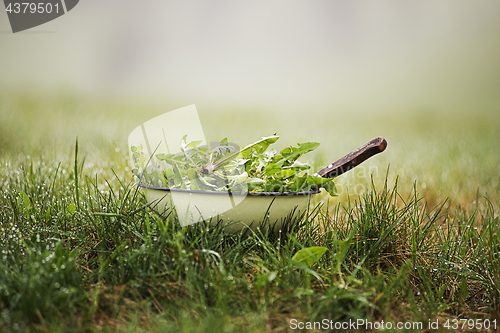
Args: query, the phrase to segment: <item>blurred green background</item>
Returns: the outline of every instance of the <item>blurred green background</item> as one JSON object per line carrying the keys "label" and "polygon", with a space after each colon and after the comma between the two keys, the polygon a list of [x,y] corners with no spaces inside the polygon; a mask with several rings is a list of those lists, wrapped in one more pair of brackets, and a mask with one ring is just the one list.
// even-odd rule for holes
{"label": "blurred green background", "polygon": [[250,3],[219,1],[109,1],[86,0],[61,18],[24,32],[12,34],[5,11],[0,11],[0,151],[4,174],[30,156],[39,160],[69,161],[77,136],[86,159],[87,173],[105,172],[112,167],[123,169],[122,176],[132,178],[126,167],[127,135],[133,128],[155,116],[186,105],[196,104],[208,141],[214,141],[226,137],[241,145],[276,132],[281,136],[278,148],[304,141],[318,141],[322,145],[309,159],[317,170],[377,136],[383,136],[390,142],[387,151],[337,180],[342,196],[360,194],[368,189],[371,174],[377,187],[383,184],[387,170],[390,183],[398,179],[404,193],[409,193],[415,183],[431,206],[450,197],[450,202],[473,208],[483,196],[489,196],[498,207],[500,167],[500,40],[500,1],[449,1],[431,2],[409,1],[309,1],[254,1]]}

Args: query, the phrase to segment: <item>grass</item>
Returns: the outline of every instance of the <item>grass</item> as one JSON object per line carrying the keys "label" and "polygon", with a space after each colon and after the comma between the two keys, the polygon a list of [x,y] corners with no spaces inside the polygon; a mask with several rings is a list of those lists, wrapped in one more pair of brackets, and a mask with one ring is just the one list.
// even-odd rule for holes
{"label": "grass", "polygon": [[[430,321],[439,320],[441,330],[447,319],[490,319],[500,325],[500,289],[499,156],[494,149],[498,138],[499,116],[489,114],[463,115],[463,120],[443,114],[414,114],[406,119],[393,114],[377,122],[378,116],[368,119],[357,115],[345,116],[344,121],[352,120],[357,126],[331,131],[326,120],[312,132],[306,124],[294,135],[295,119],[266,124],[259,136],[277,132],[296,141],[317,140],[326,148],[313,157],[315,165],[323,165],[360,145],[357,135],[384,135],[389,141],[388,150],[358,171],[354,170],[336,181],[344,192],[337,198],[316,197],[306,217],[291,224],[292,232],[269,234],[265,228],[253,235],[228,234],[219,226],[196,225],[182,229],[172,217],[161,216],[151,208],[132,182],[125,151],[126,133],[150,116],[136,113],[145,103],[119,103],[102,99],[86,99],[70,94],[32,96],[18,93],[1,95],[0,111],[2,116],[0,166],[0,332],[39,331],[43,332],[94,331],[219,331],[223,332],[288,331],[293,322],[368,320],[373,323],[422,322],[425,329]],[[299,265],[291,259],[300,249],[323,245],[328,251],[311,266]],[[206,118],[210,134],[216,138],[233,135],[243,142],[247,134]],[[152,112],[162,113],[159,106],[148,104]],[[81,117],[78,112],[88,109],[90,114]],[[224,112],[228,123],[235,116]],[[26,121],[19,121],[15,114],[22,114]],[[75,132],[78,136],[78,149],[75,149]],[[119,115],[132,115],[119,120]]]}

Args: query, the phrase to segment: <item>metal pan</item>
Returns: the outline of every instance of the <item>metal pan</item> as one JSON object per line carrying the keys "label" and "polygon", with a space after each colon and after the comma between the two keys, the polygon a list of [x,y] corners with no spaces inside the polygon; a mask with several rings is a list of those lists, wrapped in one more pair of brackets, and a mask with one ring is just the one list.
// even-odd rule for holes
{"label": "metal pan", "polygon": [[[154,201],[154,207],[161,212],[172,211],[178,216],[180,222],[183,226],[209,220],[216,222],[221,221],[226,225],[226,232],[237,232],[246,227],[256,229],[265,221],[275,230],[280,229],[284,221],[297,217],[306,210],[311,197],[320,191],[294,192],[271,192],[249,193],[243,195],[224,192],[185,190],[139,184],[144,190],[148,202]],[[359,148],[319,171],[314,175],[329,178],[334,178],[352,169],[371,157],[385,150],[388,142],[382,137],[377,137]]]}

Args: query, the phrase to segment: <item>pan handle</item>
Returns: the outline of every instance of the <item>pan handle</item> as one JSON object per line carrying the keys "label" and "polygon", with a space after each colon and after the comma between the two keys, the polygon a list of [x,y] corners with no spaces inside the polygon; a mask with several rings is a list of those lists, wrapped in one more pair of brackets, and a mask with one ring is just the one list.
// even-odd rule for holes
{"label": "pan handle", "polygon": [[377,137],[354,151],[350,153],[319,171],[316,175],[326,178],[334,178],[348,171],[357,166],[369,158],[385,150],[387,146],[387,141],[381,137]]}

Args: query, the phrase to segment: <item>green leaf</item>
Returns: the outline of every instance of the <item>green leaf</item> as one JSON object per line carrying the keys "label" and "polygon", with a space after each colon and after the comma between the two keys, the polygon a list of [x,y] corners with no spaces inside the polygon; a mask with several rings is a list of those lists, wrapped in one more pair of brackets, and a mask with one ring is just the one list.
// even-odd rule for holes
{"label": "green leaf", "polygon": [[211,169],[215,169],[228,162],[236,157],[240,154],[242,155],[244,159],[248,158],[254,150],[258,153],[263,153],[267,149],[269,145],[276,142],[280,137],[276,135],[272,135],[274,136],[265,137],[245,147],[239,151],[234,152],[228,155],[213,165]]}
{"label": "green leaf", "polygon": [[332,181],[332,179],[320,177],[307,176],[306,183],[314,185],[322,185]]}
{"label": "green leaf", "polygon": [[338,196],[338,194],[336,186],[332,179],[329,179],[332,181],[323,184],[322,187],[332,196]]}
{"label": "green leaf", "polygon": [[193,190],[202,190],[198,182],[198,178],[195,169],[189,169],[188,172],[188,177],[191,182],[190,187]]}
{"label": "green leaf", "polygon": [[156,158],[159,160],[165,160],[169,161],[176,155],[172,154],[156,154]]}
{"label": "green leaf", "polygon": [[300,171],[303,170],[307,170],[311,168],[311,166],[310,165],[306,163],[302,163],[298,161],[294,161],[294,163],[293,164],[289,166],[285,166],[284,168],[289,169]]}
{"label": "green leaf", "polygon": [[265,174],[269,176],[274,174],[275,173],[282,171],[282,167],[277,164],[270,164],[266,166],[265,166],[263,171],[264,171]]}
{"label": "green leaf", "polygon": [[263,187],[266,182],[266,181],[259,178],[249,178],[247,179],[248,191],[253,191],[257,189],[263,189]]}
{"label": "green leaf", "polygon": [[245,172],[242,173],[238,175],[230,176],[226,176],[226,178],[230,181],[234,182],[234,184],[239,184],[244,183],[246,182],[248,178],[248,174]]}
{"label": "green leaf", "polygon": [[174,184],[181,189],[186,189],[187,187],[184,181],[179,168],[176,164],[173,165],[174,179]]}
{"label": "green leaf", "polygon": [[169,168],[164,171],[164,175],[167,180],[167,185],[175,185],[175,181],[174,180],[175,176],[173,170]]}
{"label": "green leaf", "polygon": [[302,264],[306,266],[310,266],[314,264],[315,263],[317,263],[327,250],[327,248],[325,247],[310,247],[299,250],[292,258],[292,260]]}
{"label": "green leaf", "polygon": [[[204,186],[204,189],[209,190],[215,191],[219,190],[217,186],[212,184],[203,177],[201,176],[197,179],[202,182]],[[224,191],[226,190],[225,188],[221,188],[220,191]]]}
{"label": "green leaf", "polygon": [[185,146],[187,142],[187,133],[186,136],[185,134],[181,140],[180,145],[181,147],[185,147]]}
{"label": "green leaf", "polygon": [[288,147],[284,149],[280,152],[281,156],[275,163],[279,165],[282,165],[288,162],[290,164],[292,163],[302,155],[311,151],[317,148],[320,144],[316,142],[308,142],[306,143],[299,143],[298,146],[300,147]]}
{"label": "green leaf", "polygon": [[265,137],[249,145],[240,150],[242,154],[245,158],[254,150],[259,154],[263,153],[269,146],[271,144],[275,143],[279,138],[280,137],[276,135],[272,135],[274,136]]}
{"label": "green leaf", "polygon": [[295,261],[292,258],[291,262],[294,266],[315,277],[319,282],[323,283],[323,279],[322,278],[317,272],[302,263]]}
{"label": "green leaf", "polygon": [[285,179],[294,176],[296,173],[296,171],[292,170],[283,170],[273,175],[278,179]]}
{"label": "green leaf", "polygon": [[73,215],[75,213],[76,207],[74,203],[72,203],[66,207],[66,212],[71,215]]}
{"label": "green leaf", "polygon": [[264,191],[267,192],[283,192],[283,184],[280,182],[276,182],[270,183],[272,182],[266,182],[266,184],[264,186]]}
{"label": "green leaf", "polygon": [[192,141],[187,144],[186,148],[194,148],[198,146],[198,145],[202,143],[203,140],[198,140],[200,141]]}
{"label": "green leaf", "polygon": [[245,171],[244,165],[249,161],[245,159],[238,159],[228,162],[222,169],[226,174],[231,175],[241,174],[244,169]]}
{"label": "green leaf", "polygon": [[304,183],[307,178],[307,175],[305,175],[301,177],[297,176],[291,179],[291,180],[288,186],[286,187],[290,190],[289,191],[295,192],[300,191]]}
{"label": "green leaf", "polygon": [[22,200],[24,206],[29,208],[30,206],[31,208],[31,202],[28,195],[24,192],[21,192]]}
{"label": "green leaf", "polygon": [[46,211],[45,218],[45,222],[47,223],[49,221],[51,213],[50,207],[48,207]]}
{"label": "green leaf", "polygon": [[256,286],[258,289],[273,281],[276,278],[277,274],[276,272],[272,271],[271,271],[268,273],[263,274],[258,277],[256,282]]}

